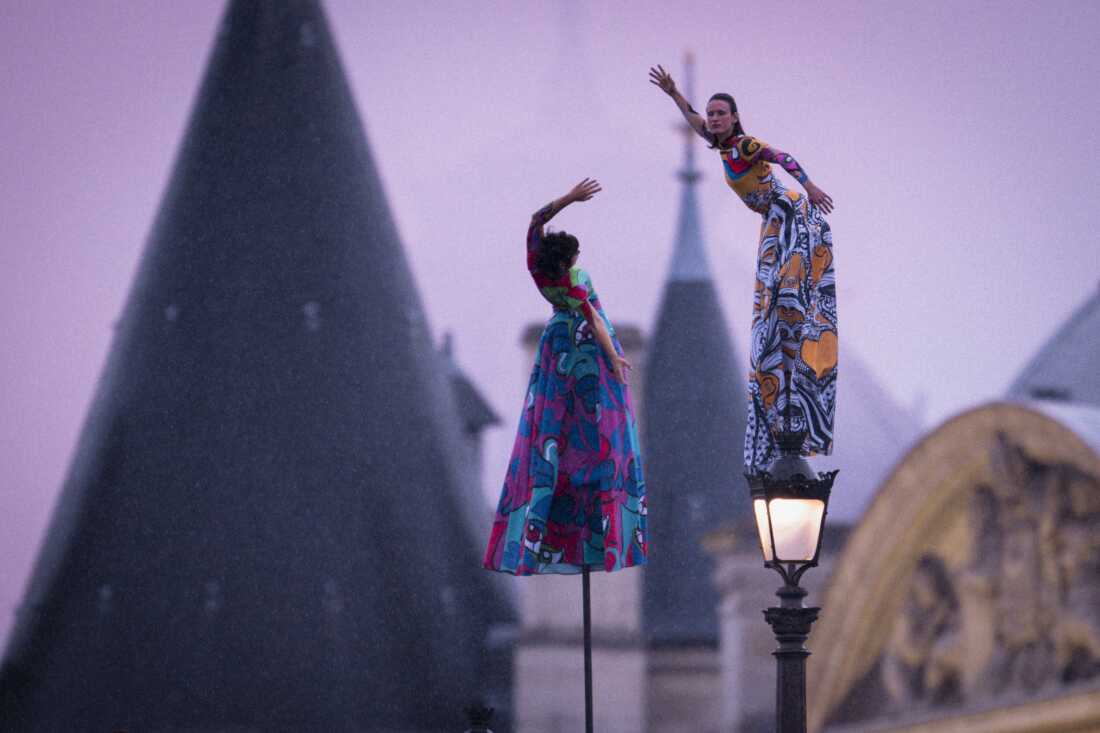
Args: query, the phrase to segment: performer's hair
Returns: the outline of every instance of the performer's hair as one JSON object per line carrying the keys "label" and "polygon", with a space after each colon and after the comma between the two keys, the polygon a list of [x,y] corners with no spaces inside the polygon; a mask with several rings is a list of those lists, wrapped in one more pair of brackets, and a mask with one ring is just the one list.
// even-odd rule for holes
{"label": "performer's hair", "polygon": [[576,237],[563,231],[553,231],[543,235],[536,263],[536,269],[542,274],[551,278],[558,278],[564,275],[572,259],[579,252],[579,243]]}
{"label": "performer's hair", "polygon": [[[720,92],[712,95],[707,102],[717,100],[726,102],[729,105],[731,114],[737,114],[738,110],[734,99],[730,94]],[[746,134],[739,118],[733,125],[733,135],[743,136]],[[714,135],[710,148],[717,148],[720,141]]]}

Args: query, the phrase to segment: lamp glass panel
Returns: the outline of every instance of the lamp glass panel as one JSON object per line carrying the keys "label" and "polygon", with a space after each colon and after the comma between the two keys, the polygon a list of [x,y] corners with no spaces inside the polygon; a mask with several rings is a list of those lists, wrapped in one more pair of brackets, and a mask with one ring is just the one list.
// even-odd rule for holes
{"label": "lamp glass panel", "polygon": [[820,500],[802,499],[776,499],[770,501],[771,529],[774,534],[775,552],[780,561],[789,562],[812,561],[816,552],[826,503]]}
{"label": "lamp glass panel", "polygon": [[767,507],[764,499],[754,499],[753,504],[758,533],[758,537],[765,562],[771,562],[773,558],[770,531],[767,513]]}

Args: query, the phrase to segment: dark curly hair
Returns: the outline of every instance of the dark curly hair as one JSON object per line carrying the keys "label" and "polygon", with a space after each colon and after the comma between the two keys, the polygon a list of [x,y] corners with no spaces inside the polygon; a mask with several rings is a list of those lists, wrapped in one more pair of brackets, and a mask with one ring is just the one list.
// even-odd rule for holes
{"label": "dark curly hair", "polygon": [[555,231],[543,235],[536,263],[537,271],[547,277],[556,279],[562,277],[568,269],[573,258],[579,251],[579,242],[576,237],[563,231]]}

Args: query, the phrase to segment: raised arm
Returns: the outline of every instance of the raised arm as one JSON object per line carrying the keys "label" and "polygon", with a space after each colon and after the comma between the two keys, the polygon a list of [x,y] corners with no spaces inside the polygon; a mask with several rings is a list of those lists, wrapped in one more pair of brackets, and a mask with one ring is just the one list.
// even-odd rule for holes
{"label": "raised arm", "polygon": [[649,69],[650,82],[670,96],[688,123],[698,134],[709,142],[711,138],[707,131],[704,118],[696,112],[678,90],[670,74],[660,65]]}
{"label": "raised arm", "polygon": [[543,235],[543,226],[565,207],[571,203],[590,200],[597,192],[602,190],[600,184],[595,180],[586,177],[562,196],[555,199],[538,210],[532,215],[528,232],[527,243],[528,252],[530,253],[537,249],[538,244]]}
{"label": "raised arm", "polygon": [[826,214],[830,213],[833,208],[833,201],[829,196],[809,180],[807,173],[791,155],[768,145],[763,145],[757,155],[762,159],[780,166],[803,186],[807,193],[811,202],[820,208]]}

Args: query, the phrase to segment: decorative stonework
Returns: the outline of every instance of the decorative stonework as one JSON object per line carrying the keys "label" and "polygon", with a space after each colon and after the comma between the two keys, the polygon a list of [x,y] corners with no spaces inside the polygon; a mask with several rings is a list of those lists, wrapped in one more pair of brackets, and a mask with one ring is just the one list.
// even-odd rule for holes
{"label": "decorative stonework", "polygon": [[[810,730],[910,730],[911,726],[943,725],[979,711],[1034,705],[1054,727],[1023,727],[1019,731],[1062,730],[1052,700],[1100,691],[1100,449],[1099,412],[1067,406],[1054,412],[1042,406],[996,403],[962,414],[926,436],[898,465],[844,550],[822,606],[827,612],[810,637]],[[1096,699],[1096,726],[1100,731],[1100,699]]]}
{"label": "decorative stonework", "polygon": [[[1012,709],[1043,723],[1011,728],[1022,733],[1100,729],[1100,410],[1082,405],[991,403],[955,417],[925,436],[897,465],[847,542],[821,604],[826,612],[807,643],[814,653],[810,660],[810,731],[948,731],[979,713],[998,732],[998,710]],[[1086,725],[1077,713],[1071,728],[1055,701],[1084,695],[1095,703]]]}
{"label": "decorative stonework", "polygon": [[1100,676],[1100,481],[1069,464],[1038,462],[1002,434],[991,450],[992,482],[972,488],[968,519],[975,543],[966,566],[952,572],[942,557],[932,553],[922,556],[911,579],[903,612],[898,616],[878,666],[894,710],[911,710],[915,705],[945,706],[1010,692],[1029,692]]}

